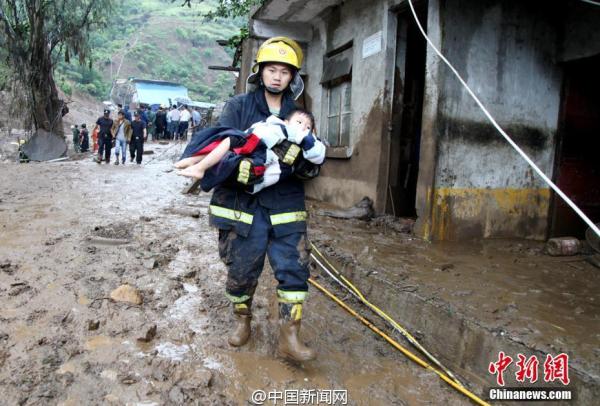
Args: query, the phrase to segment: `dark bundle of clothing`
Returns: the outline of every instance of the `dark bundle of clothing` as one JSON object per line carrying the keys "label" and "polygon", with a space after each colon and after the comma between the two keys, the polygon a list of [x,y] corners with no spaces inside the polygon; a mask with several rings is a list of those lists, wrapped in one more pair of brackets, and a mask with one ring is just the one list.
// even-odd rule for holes
{"label": "dark bundle of clothing", "polygon": [[[265,169],[266,153],[266,146],[257,136],[235,129],[227,127],[212,127],[195,132],[191,140],[182,154],[181,159],[207,154],[217,147],[226,138],[230,138],[230,151],[222,158],[220,162],[207,171],[200,184],[201,189],[206,192],[221,184],[232,184],[236,182],[248,185],[258,184],[262,180]],[[238,173],[238,168],[242,161],[248,162],[246,173]]]}

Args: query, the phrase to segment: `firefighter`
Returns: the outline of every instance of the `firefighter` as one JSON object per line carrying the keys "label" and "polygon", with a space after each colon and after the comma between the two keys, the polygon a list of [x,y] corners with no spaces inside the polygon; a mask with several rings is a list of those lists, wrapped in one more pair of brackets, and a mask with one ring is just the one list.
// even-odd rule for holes
{"label": "firefighter", "polygon": [[[228,270],[226,295],[232,303],[235,322],[228,343],[233,346],[242,346],[248,341],[251,332],[252,304],[254,293],[267,256],[279,285],[277,290],[280,324],[278,354],[297,361],[307,361],[316,358],[315,351],[303,344],[299,337],[303,303],[307,297],[309,270],[309,246],[306,233],[306,214],[304,188],[302,181],[294,177],[290,177],[253,195],[247,193],[231,184],[222,184],[215,189],[210,205],[210,224],[219,229],[219,253]],[[219,120],[218,126],[232,127],[243,130],[273,114],[283,118],[296,107],[294,101],[303,91],[304,85],[299,73],[303,58],[302,50],[296,42],[286,37],[274,37],[263,43],[257,53],[256,62],[247,81],[247,93],[233,97],[227,103]]]}

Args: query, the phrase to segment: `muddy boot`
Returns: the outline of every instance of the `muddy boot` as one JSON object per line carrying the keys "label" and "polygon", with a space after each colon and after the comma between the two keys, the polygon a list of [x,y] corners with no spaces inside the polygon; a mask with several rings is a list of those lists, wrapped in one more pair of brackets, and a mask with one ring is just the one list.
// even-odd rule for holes
{"label": "muddy boot", "polygon": [[279,303],[280,323],[280,331],[278,347],[278,355],[300,362],[312,360],[316,358],[316,352],[306,346],[300,341],[299,336],[302,313],[302,304]]}
{"label": "muddy boot", "polygon": [[237,347],[242,346],[247,343],[251,332],[251,319],[252,317],[249,303],[241,303],[239,304],[234,304],[234,315],[236,319],[234,328],[228,339],[228,343],[232,346]]}

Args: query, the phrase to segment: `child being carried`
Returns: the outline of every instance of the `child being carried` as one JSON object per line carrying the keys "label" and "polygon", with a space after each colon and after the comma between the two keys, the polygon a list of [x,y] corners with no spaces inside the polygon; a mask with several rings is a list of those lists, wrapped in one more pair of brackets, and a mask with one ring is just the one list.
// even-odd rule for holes
{"label": "child being carried", "polygon": [[323,163],[325,156],[325,145],[313,135],[314,116],[308,111],[298,109],[293,111],[283,120],[271,115],[264,121],[255,124],[245,131],[224,127],[210,128],[196,133],[184,152],[181,160],[176,163],[175,168],[184,169],[177,174],[202,180],[201,189],[207,191],[226,180],[234,171],[238,169],[238,182],[249,186],[247,191],[253,194],[278,182],[296,171],[300,167],[305,167],[308,162],[317,166]]}

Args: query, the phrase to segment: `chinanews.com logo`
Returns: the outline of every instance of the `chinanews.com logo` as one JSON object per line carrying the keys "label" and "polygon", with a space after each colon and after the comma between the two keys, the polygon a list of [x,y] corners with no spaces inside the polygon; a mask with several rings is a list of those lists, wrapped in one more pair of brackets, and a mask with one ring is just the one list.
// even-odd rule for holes
{"label": "chinanews.com logo", "polygon": [[[575,397],[572,390],[563,387],[570,384],[569,371],[569,354],[561,353],[555,356],[547,354],[543,363],[540,368],[540,361],[536,355],[528,357],[520,353],[514,359],[500,350],[496,361],[489,362],[488,372],[495,376],[497,387],[489,388],[489,400],[508,401],[546,401],[571,400]],[[548,387],[515,387],[505,388],[505,375],[514,372],[515,382],[534,384],[543,380],[547,384],[555,383],[564,386],[552,388]]]}

